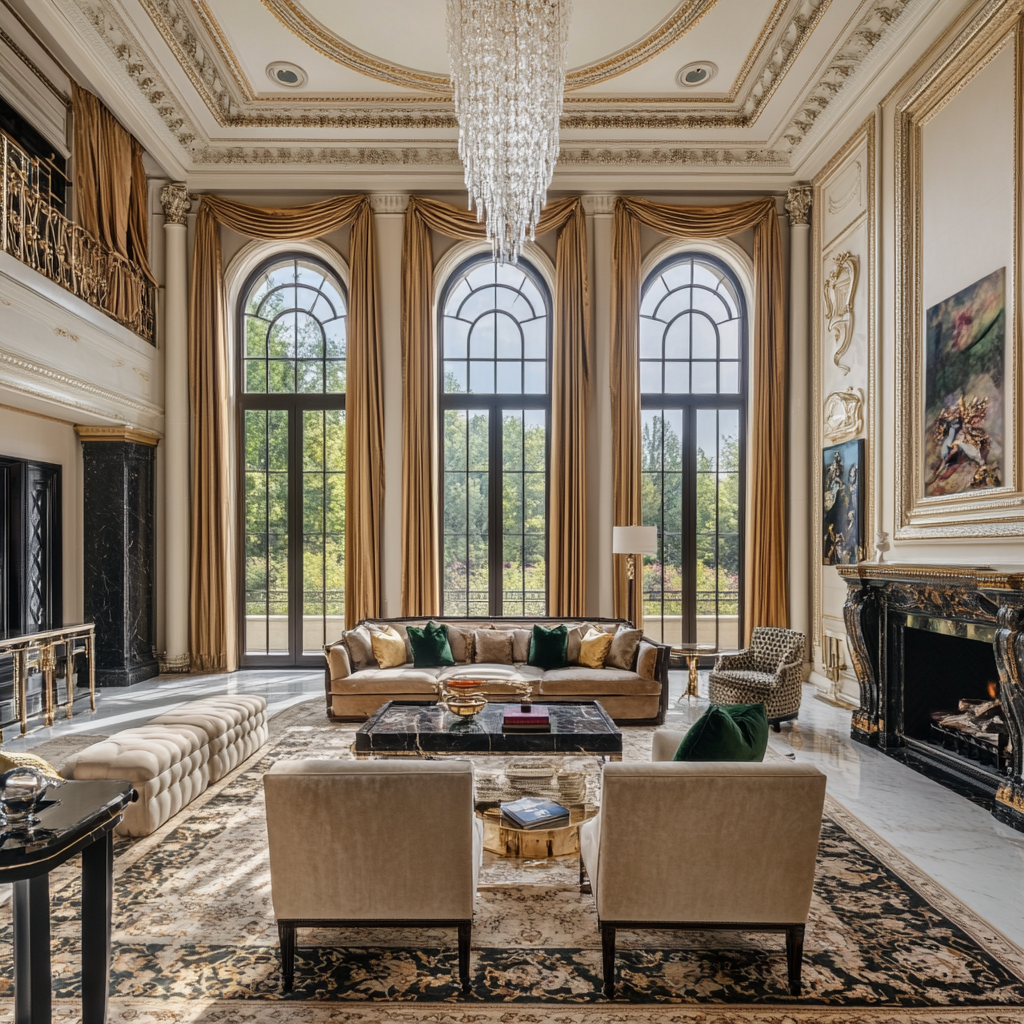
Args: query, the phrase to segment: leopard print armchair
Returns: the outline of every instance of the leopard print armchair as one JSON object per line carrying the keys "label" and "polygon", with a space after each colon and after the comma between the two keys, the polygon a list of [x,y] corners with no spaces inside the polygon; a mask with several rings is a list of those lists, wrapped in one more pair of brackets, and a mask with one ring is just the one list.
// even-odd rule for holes
{"label": "leopard print armchair", "polygon": [[804,635],[796,631],[778,627],[755,627],[749,648],[732,655],[720,655],[710,675],[710,700],[716,704],[765,703],[769,721],[776,732],[780,731],[780,722],[797,718],[802,694]]}

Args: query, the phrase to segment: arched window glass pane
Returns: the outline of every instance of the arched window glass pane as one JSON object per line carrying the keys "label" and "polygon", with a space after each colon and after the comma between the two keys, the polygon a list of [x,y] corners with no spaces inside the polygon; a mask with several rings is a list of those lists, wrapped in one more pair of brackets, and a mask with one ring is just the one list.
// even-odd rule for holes
{"label": "arched window glass pane", "polygon": [[247,393],[293,394],[298,393],[343,393],[345,389],[346,333],[347,306],[341,284],[325,269],[312,261],[291,257],[268,265],[252,285],[244,303],[243,389]]}
{"label": "arched window glass pane", "polygon": [[449,615],[543,615],[547,614],[546,573],[547,539],[547,437],[549,406],[550,311],[546,288],[526,259],[513,266],[475,258],[453,272],[442,293],[439,348],[441,354],[440,393],[442,445],[443,613]]}
{"label": "arched window glass pane", "polygon": [[741,290],[730,268],[715,258],[683,253],[664,262],[646,279],[641,296],[639,332],[639,376],[642,411],[642,522],[659,530],[659,554],[645,557],[643,575],[645,631],[669,644],[713,644],[717,650],[736,649],[740,642],[741,505],[743,455],[745,314]]}

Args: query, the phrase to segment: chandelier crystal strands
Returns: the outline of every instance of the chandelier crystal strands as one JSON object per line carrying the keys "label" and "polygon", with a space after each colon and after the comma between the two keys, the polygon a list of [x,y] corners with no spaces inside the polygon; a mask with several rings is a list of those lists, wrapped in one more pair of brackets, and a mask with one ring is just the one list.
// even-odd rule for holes
{"label": "chandelier crystal strands", "polygon": [[563,103],[570,0],[447,0],[447,34],[455,110],[459,126],[459,154],[463,162],[470,209],[476,208],[478,221],[485,218],[487,233],[497,260],[516,263],[527,235],[532,241],[559,153],[559,124]]}

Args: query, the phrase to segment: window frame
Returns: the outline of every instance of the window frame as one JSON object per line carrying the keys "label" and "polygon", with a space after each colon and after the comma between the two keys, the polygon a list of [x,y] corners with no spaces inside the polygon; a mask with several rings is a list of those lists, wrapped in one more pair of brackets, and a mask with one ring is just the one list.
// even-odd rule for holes
{"label": "window frame", "polygon": [[[232,385],[234,390],[235,478],[236,577],[237,661],[239,668],[251,669],[310,668],[323,666],[322,654],[303,654],[303,613],[293,617],[291,608],[304,609],[302,516],[303,512],[302,463],[302,414],[306,411],[339,410],[346,413],[347,379],[345,392],[245,392],[245,369],[246,303],[255,284],[271,267],[291,261],[307,262],[317,266],[339,290],[345,304],[346,321],[350,312],[349,288],[345,276],[320,256],[302,249],[282,249],[267,254],[245,277],[236,295],[232,342],[234,350]],[[245,415],[247,410],[288,411],[289,498],[288,502],[289,626],[289,653],[256,654],[246,653],[245,493]]]}
{"label": "window frame", "polygon": [[545,411],[545,491],[544,504],[545,526],[545,614],[550,593],[550,476],[552,381],[554,310],[551,289],[542,271],[529,256],[524,256],[516,263],[537,287],[546,306],[545,391],[541,393],[505,393],[445,392],[444,327],[445,307],[452,290],[479,265],[496,262],[489,248],[460,259],[449,271],[438,292],[435,323],[436,353],[435,384],[437,391],[437,431],[438,556],[441,611],[443,616],[445,599],[445,431],[445,412],[453,409],[472,410],[486,408],[489,414],[488,451],[488,617],[503,617],[504,595],[503,572],[495,572],[496,565],[503,567],[503,488],[494,481],[500,481],[502,473],[502,408],[541,409]]}
{"label": "window frame", "polygon": [[[747,480],[747,433],[751,352],[750,347],[750,324],[747,297],[739,272],[720,256],[705,249],[690,246],[666,254],[647,270],[641,282],[638,307],[638,322],[645,293],[657,278],[675,265],[688,261],[700,261],[709,264],[728,278],[736,295],[739,319],[739,382],[737,392],[640,393],[641,423],[644,409],[681,409],[683,422],[682,455],[682,533],[694,545],[691,557],[682,561],[681,643],[697,643],[696,630],[698,599],[696,587],[697,577],[697,466],[696,423],[698,410],[736,410],[738,414],[738,442],[737,461],[739,477],[737,522],[739,575],[737,593],[737,626],[741,647],[745,620],[744,607],[746,582],[743,570],[745,563],[746,494]],[[662,489],[659,535],[659,556],[663,559],[664,489]],[[716,647],[718,647],[718,592],[716,588]],[[642,566],[641,568],[641,605],[645,604]],[[665,601],[662,595],[659,620],[663,622]],[[714,659],[706,657],[700,663],[705,667]],[[638,347],[637,358],[638,388],[640,356]],[[662,377],[663,382],[665,358],[663,346]],[[641,454],[641,478],[644,473]],[[720,369],[715,372],[720,381]]]}

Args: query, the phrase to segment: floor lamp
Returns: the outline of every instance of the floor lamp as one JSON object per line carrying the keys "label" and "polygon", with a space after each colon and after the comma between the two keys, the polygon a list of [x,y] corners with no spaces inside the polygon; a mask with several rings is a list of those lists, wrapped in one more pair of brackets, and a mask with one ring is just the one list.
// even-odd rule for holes
{"label": "floor lamp", "polygon": [[[625,554],[627,558],[628,589],[627,610],[632,616],[634,582],[636,566],[635,554],[657,554],[658,550],[657,528],[653,526],[613,526],[613,554]],[[634,624],[630,618],[630,625]]]}

